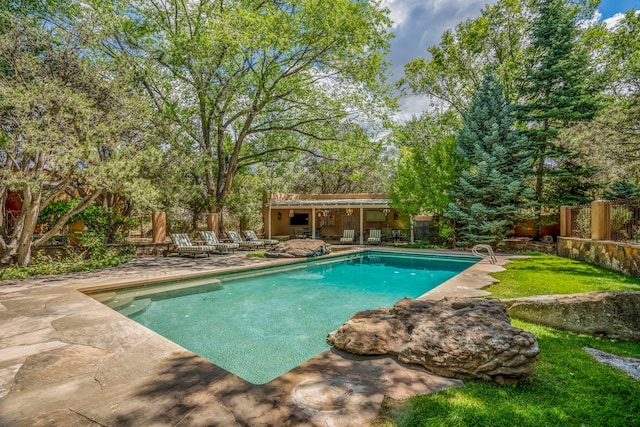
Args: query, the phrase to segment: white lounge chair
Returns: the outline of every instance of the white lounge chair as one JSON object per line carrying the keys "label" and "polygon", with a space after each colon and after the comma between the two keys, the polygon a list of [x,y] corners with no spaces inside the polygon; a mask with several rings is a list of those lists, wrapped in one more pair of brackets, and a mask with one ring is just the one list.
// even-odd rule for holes
{"label": "white lounge chair", "polygon": [[194,259],[199,254],[206,254],[208,257],[211,252],[219,250],[216,247],[207,245],[194,245],[190,240],[187,234],[183,233],[170,233],[169,235],[173,244],[169,249],[163,251],[163,256],[167,256],[169,253],[188,254],[194,255]]}
{"label": "white lounge chair", "polygon": [[259,247],[262,246],[262,242],[247,241],[242,239],[240,235],[235,231],[227,231],[226,233],[232,241],[233,243],[237,243],[238,244],[240,248],[247,248],[254,249]]}
{"label": "white lounge chair", "polygon": [[355,230],[351,229],[347,229],[343,231],[343,236],[344,237],[340,238],[340,243],[354,243]]}
{"label": "white lounge chair", "polygon": [[222,254],[230,250],[232,252],[240,246],[236,243],[232,243],[220,242],[217,237],[214,231],[200,231],[200,235],[207,245],[217,247]]}
{"label": "white lounge chair", "polygon": [[378,244],[378,246],[381,242],[381,229],[373,229],[371,230],[370,231],[369,236],[367,240],[367,244]]}
{"label": "white lounge chair", "polygon": [[243,233],[247,241],[250,241],[259,242],[266,247],[268,245],[272,246],[278,244],[279,242],[278,240],[274,239],[259,239],[253,230],[244,230]]}

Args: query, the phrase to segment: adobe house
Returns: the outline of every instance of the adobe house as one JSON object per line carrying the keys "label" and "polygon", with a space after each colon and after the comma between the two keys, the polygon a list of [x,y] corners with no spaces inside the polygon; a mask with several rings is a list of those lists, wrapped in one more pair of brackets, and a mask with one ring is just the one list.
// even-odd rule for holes
{"label": "adobe house", "polygon": [[[375,193],[343,194],[296,194],[274,193],[265,196],[262,211],[265,234],[270,238],[278,238],[285,239],[290,237],[330,239],[338,239],[342,237],[344,229],[352,229],[356,231],[357,240],[359,244],[363,244],[370,229],[381,229],[383,238],[390,241],[393,236],[393,230],[400,230],[406,228],[395,209],[390,206],[390,201],[385,194]],[[413,231],[411,230],[409,239],[413,242]]]}

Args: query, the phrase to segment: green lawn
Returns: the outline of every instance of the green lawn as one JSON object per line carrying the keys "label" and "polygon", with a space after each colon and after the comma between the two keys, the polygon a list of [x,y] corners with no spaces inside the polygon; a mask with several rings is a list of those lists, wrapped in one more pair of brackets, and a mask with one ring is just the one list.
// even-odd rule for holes
{"label": "green lawn", "polygon": [[[374,426],[610,426],[640,426],[640,383],[618,370],[595,361],[582,347],[589,347],[626,357],[640,358],[640,344],[573,334],[514,320],[513,325],[531,332],[537,337],[540,351],[531,382],[525,385],[503,386],[477,381],[467,381],[464,387],[446,390],[432,395],[416,397],[403,402],[386,401]],[[552,293],[572,293],[610,289],[640,289],[640,281],[585,264],[552,256],[537,256],[530,259],[517,260],[507,266],[507,271],[494,275],[503,282],[486,289],[501,297],[512,297]]]}
{"label": "green lawn", "polygon": [[633,290],[640,291],[640,279],[630,277],[596,266],[555,256],[542,255],[524,259],[515,259],[514,262],[506,265],[506,271],[492,274],[492,276],[501,281],[487,289],[493,297],[506,298],[535,295],[580,293],[585,292],[608,290]]}

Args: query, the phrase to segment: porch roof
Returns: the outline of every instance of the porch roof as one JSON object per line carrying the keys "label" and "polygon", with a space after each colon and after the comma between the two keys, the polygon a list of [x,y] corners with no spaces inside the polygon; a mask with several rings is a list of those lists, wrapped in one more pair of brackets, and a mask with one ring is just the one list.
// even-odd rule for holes
{"label": "porch roof", "polygon": [[390,207],[390,199],[372,198],[374,199],[296,199],[272,201],[268,204],[273,208],[346,208],[348,207],[357,208],[361,207],[366,208],[381,208]]}

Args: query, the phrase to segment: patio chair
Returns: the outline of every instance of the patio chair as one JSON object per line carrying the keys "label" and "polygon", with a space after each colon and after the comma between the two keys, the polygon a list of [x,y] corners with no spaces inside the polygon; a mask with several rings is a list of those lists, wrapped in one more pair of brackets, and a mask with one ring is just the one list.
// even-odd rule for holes
{"label": "patio chair", "polygon": [[367,240],[367,244],[378,244],[378,246],[381,242],[381,229],[372,229]]}
{"label": "patio chair", "polygon": [[351,229],[345,229],[343,232],[343,236],[344,237],[340,238],[340,243],[354,243],[354,240],[355,230]]}
{"label": "patio chair", "polygon": [[245,248],[254,249],[258,248],[263,245],[261,242],[247,241],[242,239],[238,232],[234,231],[227,231],[226,233],[233,243],[237,243],[240,248]]}
{"label": "patio chair", "polygon": [[279,241],[275,239],[259,239],[253,230],[244,230],[243,233],[247,241],[262,242],[260,243],[266,247],[268,245],[273,246],[279,243]]}
{"label": "patio chair", "polygon": [[236,243],[232,243],[220,242],[217,237],[214,231],[200,231],[200,235],[207,245],[217,247],[222,254],[229,251],[234,252],[234,250],[239,248],[239,245]]}
{"label": "patio chair", "polygon": [[190,240],[187,234],[183,233],[170,233],[169,235],[172,241],[172,246],[163,252],[163,256],[166,256],[170,253],[178,253],[179,255],[186,254],[191,254],[195,259],[199,253],[206,254],[208,257],[211,252],[219,250],[216,247],[207,245],[194,245]]}

